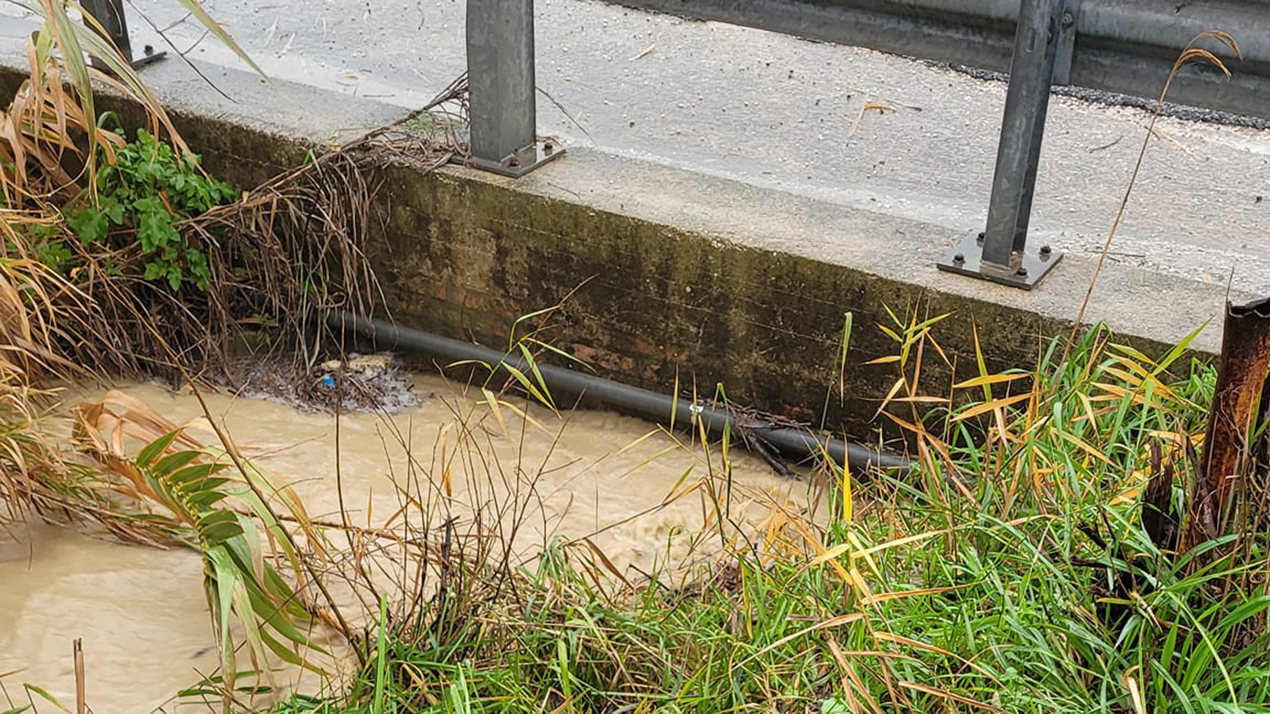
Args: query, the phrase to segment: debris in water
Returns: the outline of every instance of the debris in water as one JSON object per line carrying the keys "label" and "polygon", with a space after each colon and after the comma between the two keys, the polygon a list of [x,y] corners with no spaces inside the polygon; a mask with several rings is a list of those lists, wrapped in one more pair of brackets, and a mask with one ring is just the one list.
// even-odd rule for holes
{"label": "debris in water", "polygon": [[289,360],[265,359],[243,359],[230,364],[217,384],[246,396],[273,400],[310,412],[379,412],[394,413],[418,406],[423,401],[393,355],[389,353],[362,355],[351,353],[344,358],[325,361],[310,371],[294,368]]}

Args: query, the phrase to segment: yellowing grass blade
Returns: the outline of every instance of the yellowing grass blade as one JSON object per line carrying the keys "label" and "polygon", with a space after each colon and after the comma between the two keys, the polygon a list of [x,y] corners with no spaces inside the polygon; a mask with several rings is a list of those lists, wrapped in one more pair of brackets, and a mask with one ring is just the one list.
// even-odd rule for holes
{"label": "yellowing grass blade", "polygon": [[964,381],[953,385],[953,389],[963,389],[1009,382],[1030,377],[1032,375],[1022,374],[999,374],[985,375]]}
{"label": "yellowing grass blade", "polygon": [[816,566],[830,561],[834,561],[843,555],[852,551],[853,546],[850,542],[839,544],[826,549],[808,562],[808,566]]}
{"label": "yellowing grass blade", "polygon": [[[989,376],[984,358],[977,329],[977,323],[972,322],[972,333],[975,351],[976,363],[980,377],[985,377]],[[990,401],[992,398],[992,391],[989,384],[982,385],[985,401]]]}
{"label": "yellowing grass blade", "polygon": [[873,636],[878,639],[932,652],[948,657],[961,660],[962,659],[953,653],[942,648],[888,632],[884,631],[874,631]]}
{"label": "yellowing grass blade", "polygon": [[550,435],[554,435],[553,431],[549,430],[546,426],[523,410],[511,403],[505,401],[500,404],[517,415],[546,434]]}
{"label": "yellowing grass blade", "polygon": [[851,469],[848,460],[844,459],[842,478],[843,521],[849,525],[853,519],[853,499]]}
{"label": "yellowing grass blade", "polygon": [[871,552],[866,549],[855,533],[848,533],[847,537],[854,547],[856,555],[853,555],[853,559],[862,559],[871,572],[878,578],[882,579],[882,572],[871,556]]}
{"label": "yellowing grass blade", "polygon": [[657,428],[650,431],[627,444],[616,452],[618,455],[623,454],[639,445],[648,439],[661,433],[661,429]]}
{"label": "yellowing grass blade", "polygon": [[1122,680],[1125,686],[1129,691],[1135,714],[1146,714],[1147,710],[1144,701],[1140,686],[1137,680],[1133,675],[1134,667],[1124,673]]}
{"label": "yellowing grass blade", "polygon": [[900,389],[904,387],[905,383],[905,378],[901,375],[892,386],[882,401],[875,415],[875,417],[883,412],[888,404],[893,399]]}
{"label": "yellowing grass blade", "polygon": [[501,410],[499,406],[500,402],[496,395],[488,388],[482,387],[481,391],[485,398],[485,402],[498,423],[503,436],[505,437],[509,435],[509,431],[503,418]]}
{"label": "yellowing grass blade", "polygon": [[970,408],[954,417],[952,421],[959,421],[971,418],[993,410],[1006,407],[1023,401],[1032,397],[1032,393],[1028,393],[1006,398],[986,402]]}
{"label": "yellowing grass blade", "polygon": [[1063,431],[1059,431],[1058,434],[1063,440],[1067,441],[1091,456],[1109,465],[1113,465],[1111,460],[1107,456],[1078,437],[1068,432]]}

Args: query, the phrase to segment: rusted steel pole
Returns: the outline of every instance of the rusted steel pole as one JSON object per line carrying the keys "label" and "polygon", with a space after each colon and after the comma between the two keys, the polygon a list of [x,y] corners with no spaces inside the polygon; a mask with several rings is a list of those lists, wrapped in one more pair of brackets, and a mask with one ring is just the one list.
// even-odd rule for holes
{"label": "rusted steel pole", "polygon": [[1237,512],[1238,500],[1253,466],[1250,462],[1254,450],[1250,440],[1270,365],[1270,298],[1243,305],[1227,305],[1222,347],[1217,380],[1193,496],[1189,506],[1186,547],[1192,547],[1228,532],[1232,515]]}

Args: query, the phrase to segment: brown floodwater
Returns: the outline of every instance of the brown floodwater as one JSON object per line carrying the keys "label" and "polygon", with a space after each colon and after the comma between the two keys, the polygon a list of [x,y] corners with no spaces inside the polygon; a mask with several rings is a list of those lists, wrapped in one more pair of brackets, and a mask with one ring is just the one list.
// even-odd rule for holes
{"label": "brown floodwater", "polygon": [[[222,394],[207,395],[209,410],[254,463],[293,485],[312,517],[338,521],[342,510],[351,524],[383,525],[402,504],[400,484],[442,516],[495,512],[511,503],[529,503],[513,549],[529,559],[553,536],[588,537],[617,568],[631,575],[719,555],[720,539],[696,537],[714,523],[705,489],[692,486],[712,479],[718,493],[731,493],[730,519],[742,528],[757,527],[775,502],[800,510],[808,507],[808,484],[776,476],[764,462],[737,450],[723,456],[717,444],[707,451],[640,420],[592,410],[559,415],[515,401],[491,408],[479,391],[465,392],[435,376],[415,376],[415,389],[427,397],[420,406],[389,418],[371,414],[326,415],[301,413],[283,404]],[[44,524],[17,524],[0,531],[0,673],[21,670],[0,680],[14,703],[26,703],[22,682],[40,686],[69,706],[74,704],[73,639],[84,641],[88,705],[99,714],[144,714],[158,709],[177,710],[176,693],[215,671],[218,660],[203,589],[200,558],[193,552],[123,544]],[[153,385],[131,384],[118,387],[179,425],[202,414],[196,398]],[[316,678],[281,669],[275,681],[285,691],[315,689]],[[352,595],[344,595],[340,606],[356,610]]]}

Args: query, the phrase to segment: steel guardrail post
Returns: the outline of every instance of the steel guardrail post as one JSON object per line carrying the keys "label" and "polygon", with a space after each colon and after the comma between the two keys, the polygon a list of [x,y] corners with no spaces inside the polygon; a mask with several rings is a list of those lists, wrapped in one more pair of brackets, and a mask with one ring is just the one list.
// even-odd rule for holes
{"label": "steel guardrail post", "polygon": [[1063,0],[1059,23],[1056,57],[1054,62],[1053,85],[1069,85],[1071,81],[1072,68],[1075,44],[1082,0]]}
{"label": "steel guardrail post", "polygon": [[[123,4],[123,0],[83,0],[81,6],[85,13],[92,16],[101,27],[106,37],[118,50],[124,59],[136,69],[167,56],[165,52],[155,53],[149,45],[145,46],[145,51],[142,57],[134,58]],[[98,58],[91,58],[94,67],[109,72],[109,66]]]}
{"label": "steel guardrail post", "polygon": [[468,73],[470,166],[508,176],[519,177],[560,156],[564,148],[548,143],[538,143],[536,131],[536,99],[533,0],[467,0],[466,19],[466,46]]}
{"label": "steel guardrail post", "polygon": [[990,202],[985,231],[970,234],[937,264],[940,269],[1027,289],[1035,287],[1061,259],[1061,254],[1047,246],[1033,252],[1027,252],[1027,233],[1058,45],[1064,0],[1023,0],[1020,10]]}

